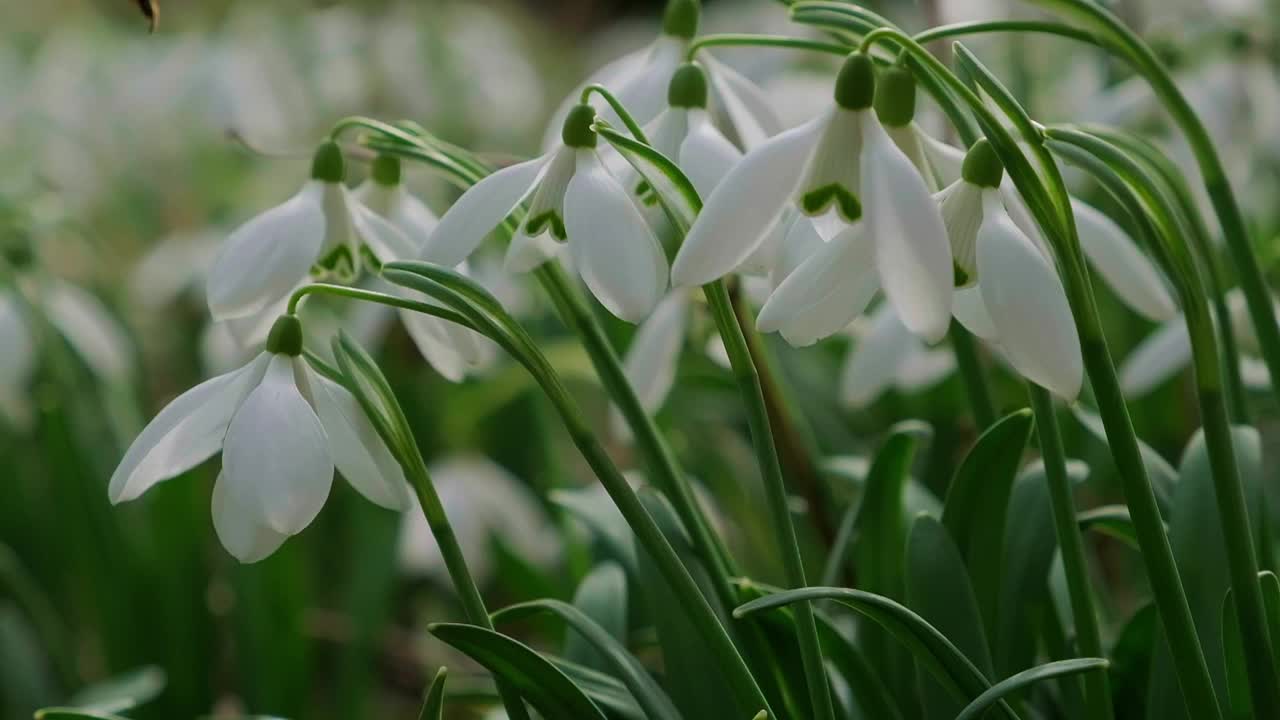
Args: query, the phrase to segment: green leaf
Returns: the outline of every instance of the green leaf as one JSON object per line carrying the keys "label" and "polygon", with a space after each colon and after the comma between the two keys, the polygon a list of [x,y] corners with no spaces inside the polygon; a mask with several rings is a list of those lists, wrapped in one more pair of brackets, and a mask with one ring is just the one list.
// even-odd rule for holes
{"label": "green leaf", "polygon": [[161,694],[166,686],[166,674],[162,668],[155,666],[147,666],[91,686],[81,690],[70,699],[69,705],[81,709],[109,713],[116,713],[128,710],[153,700]]}
{"label": "green leaf", "polygon": [[633,535],[621,513],[606,494],[591,488],[570,490],[555,490],[550,493],[550,502],[561,508],[584,525],[605,548],[612,557],[622,564],[634,575],[637,570],[636,552]]}
{"label": "green leaf", "polygon": [[1052,611],[1048,603],[1048,575],[1058,547],[1054,528],[1051,501],[1043,464],[1036,463],[1025,470],[1016,481],[1010,497],[999,605],[1001,610],[996,619],[994,650],[995,669],[1002,675],[1024,670],[1034,662],[1036,650],[1037,625],[1042,614]]}
{"label": "green leaf", "polygon": [[1112,663],[1110,673],[1116,716],[1122,718],[1145,718],[1145,706],[1150,680],[1150,670],[1159,637],[1159,618],[1154,603],[1148,602],[1136,611],[1123,626],[1108,655]]}
{"label": "green leaf", "polygon": [[1024,408],[1008,415],[984,432],[960,466],[946,496],[942,519],[968,569],[980,611],[987,627],[994,630],[997,620],[1006,524],[1010,496],[1033,425],[1032,413]]}
{"label": "green leaf", "polygon": [[[965,568],[964,560],[947,529],[936,519],[923,515],[916,518],[910,532],[906,561],[906,596],[908,605],[954,643],[959,650],[988,678],[992,675],[991,657],[975,592]],[[927,676],[920,676],[921,698],[926,717],[941,720],[953,718],[963,705]]]}
{"label": "green leaf", "polygon": [[[883,628],[907,648],[918,663],[925,667],[946,689],[965,702],[975,699],[992,686],[979,669],[935,627],[908,608],[890,598],[859,590],[825,587],[808,587],[773,594],[745,604],[735,610],[734,617],[741,617],[763,610],[781,607],[803,601],[832,600],[842,603]],[[1002,716],[1011,719],[1018,717],[1002,699],[997,706]]]}
{"label": "green leaf", "polygon": [[[1168,518],[1172,505],[1172,500],[1180,474],[1156,451],[1140,439],[1139,446],[1144,465],[1150,478],[1162,514]],[[1108,445],[1105,427],[1100,417],[1079,403],[1072,405],[1072,411],[1078,422],[1103,445]]]}
{"label": "green leaf", "polygon": [[[1232,590],[1228,589],[1222,604],[1222,630],[1224,661],[1227,680],[1230,720],[1249,720],[1253,715],[1249,681],[1240,626],[1233,599]],[[1262,589],[1268,623],[1268,634],[1273,638],[1280,637],[1277,633],[1280,626],[1280,583],[1275,574],[1264,570],[1257,575]]]}
{"label": "green leaf", "polygon": [[[583,580],[576,591],[572,605],[594,625],[614,640],[619,649],[624,646],[627,637],[628,607],[626,574],[617,563],[607,562],[596,566]],[[604,659],[597,648],[598,643],[575,628],[566,634],[563,656],[570,661],[608,673],[612,671],[612,663]]]}
{"label": "green leaf", "polygon": [[446,667],[441,667],[436,674],[429,688],[419,715],[419,720],[442,720],[444,704],[444,689],[448,671]]}
{"label": "green leaf", "polygon": [[[538,613],[548,612],[558,616],[567,623],[574,635],[583,639],[603,660],[607,671],[621,680],[651,720],[679,720],[680,715],[671,700],[638,660],[626,650],[617,637],[579,608],[557,600],[542,599],[516,604],[495,612],[493,616],[495,622],[515,621]],[[622,570],[616,566],[611,566],[611,572],[622,578]],[[620,587],[625,598],[625,583]]]}
{"label": "green leaf", "polygon": [[1043,680],[1063,677],[1091,671],[1104,671],[1109,665],[1107,660],[1100,658],[1080,658],[1048,663],[1016,674],[1001,681],[973,700],[954,720],[976,720],[989,708],[1001,699]]}
{"label": "green leaf", "polygon": [[600,137],[604,139],[623,156],[656,193],[668,218],[679,231],[681,236],[686,234],[702,208],[702,201],[693,185],[675,163],[656,150],[630,137],[610,128],[601,126],[598,130]]}
{"label": "green leaf", "polygon": [[428,627],[429,632],[473,659],[500,679],[506,681],[521,696],[549,720],[605,720],[605,716],[577,685],[545,658],[527,646],[502,634],[478,626],[452,623],[438,623]]}
{"label": "green leaf", "polygon": [[1121,541],[1135,550],[1139,549],[1136,531],[1126,505],[1107,505],[1078,513],[1077,520],[1081,532],[1094,531]]}
{"label": "green leaf", "polygon": [[128,720],[120,716],[104,712],[66,707],[54,707],[37,710],[34,715],[35,720]]}
{"label": "green leaf", "polygon": [[579,687],[603,710],[611,717],[616,717],[625,720],[648,720],[644,712],[626,686],[612,676],[577,664],[556,656],[548,656],[549,660]]}

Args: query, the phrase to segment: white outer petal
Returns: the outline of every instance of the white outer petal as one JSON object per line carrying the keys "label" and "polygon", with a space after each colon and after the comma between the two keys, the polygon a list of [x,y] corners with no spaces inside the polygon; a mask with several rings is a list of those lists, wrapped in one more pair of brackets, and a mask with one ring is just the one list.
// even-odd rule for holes
{"label": "white outer petal", "polygon": [[546,163],[548,157],[542,157],[502,169],[484,178],[463,194],[440,220],[423,251],[423,259],[451,268],[465,260],[520,202],[532,189],[536,180]]}
{"label": "white outer petal", "polygon": [[874,401],[881,393],[893,385],[900,368],[907,360],[916,340],[897,317],[892,307],[887,303],[882,303],[871,316],[869,332],[858,339],[855,346],[848,356],[840,378],[839,387],[840,399],[847,407],[862,408]]}
{"label": "white outer petal", "polygon": [[34,369],[37,357],[33,338],[22,315],[20,302],[9,292],[0,293],[0,388],[17,388],[26,383]]}
{"label": "white outer petal", "polygon": [[987,309],[979,286],[975,285],[970,287],[957,289],[953,297],[953,315],[969,332],[985,340],[992,341],[998,340],[998,333]]}
{"label": "white outer petal", "polygon": [[983,224],[979,232],[978,249],[979,286],[986,307],[998,333],[1000,344],[1019,373],[1069,401],[1075,401],[1083,381],[1083,367],[1080,344],[1065,292],[1054,268],[1027,237],[1017,228],[1002,209],[996,196],[988,193]]}
{"label": "white outer petal", "polygon": [[662,248],[630,196],[608,172],[594,151],[583,150],[578,153],[576,170],[566,192],[564,220],[576,269],[597,299],[615,316],[633,323],[642,321],[660,300],[667,287],[667,263]]}
{"label": "white outer petal", "polygon": [[936,384],[952,374],[957,369],[954,355],[949,348],[928,350],[919,344],[898,369],[894,384],[897,389],[908,392],[925,389]]}
{"label": "white outer petal", "polygon": [[772,287],[776,288],[807,259],[826,244],[813,219],[797,211],[793,220],[780,240],[774,254],[773,263],[769,273],[769,281]]}
{"label": "white outer petal", "polygon": [[966,156],[966,151],[939,140],[921,131],[918,135],[924,155],[932,170],[939,187],[947,187],[961,178],[963,163]]}
{"label": "white outer petal", "polygon": [[271,356],[263,381],[248,396],[228,425],[223,453],[223,477],[235,503],[260,510],[267,526],[276,532],[289,535],[297,534],[311,523],[326,501],[332,482],[334,467],[324,430],[315,412],[299,390],[295,377],[293,359],[282,355]]}
{"label": "white outer petal", "polygon": [[[650,414],[656,413],[662,406],[674,384],[680,351],[685,341],[689,304],[686,292],[674,291],[661,301],[653,313],[639,328],[625,354],[624,371],[636,392],[642,407]],[[615,409],[611,415],[612,430],[616,437],[626,437],[625,420]]]}
{"label": "white outer petal", "polygon": [[213,488],[211,504],[213,524],[220,542],[227,551],[241,563],[250,564],[258,562],[275,552],[288,537],[271,529],[254,509],[238,504],[235,499],[226,489],[226,483],[221,472]]}
{"label": "white outer petal", "polygon": [[1127,356],[1119,369],[1120,384],[1126,396],[1139,397],[1148,393],[1180,371],[1189,366],[1192,356],[1191,344],[1185,320],[1179,315],[1163,324],[1154,332],[1138,344]]}
{"label": "white outer petal", "polygon": [[716,59],[708,53],[700,53],[699,61],[706,65],[714,102],[722,109],[732,125],[733,132],[744,148],[749,150],[759,146],[770,137],[782,131],[783,124],[764,91],[749,79],[727,64]]}
{"label": "white outer petal", "polygon": [[132,443],[110,479],[108,494],[112,504],[135,499],[155,484],[185,472],[198,465],[221,449],[229,423],[244,399],[264,375],[269,356],[262,354],[242,368],[206,381],[180,395],[159,412]]}
{"label": "white outer petal", "polygon": [[678,162],[701,197],[709,197],[728,173],[743,158],[742,154],[710,121],[705,111],[690,111],[688,132],[678,150]]}
{"label": "white outer petal", "polygon": [[384,263],[400,260],[414,260],[421,251],[421,246],[413,241],[407,234],[388,219],[379,215],[366,206],[344,188],[343,190],[347,203],[353,229],[359,239],[380,262]]}
{"label": "white outer petal", "polygon": [[337,468],[353,487],[375,504],[394,510],[406,510],[410,505],[409,491],[403,471],[369,420],[357,399],[347,389],[320,375],[301,362],[315,410],[328,439],[331,455]]}
{"label": "white outer petal", "polygon": [[[590,85],[598,83],[612,90],[616,90],[620,84],[636,74],[643,65],[651,47],[647,46],[623,55],[609,62],[590,74],[584,82],[573,90],[557,107],[550,120],[543,138],[543,151],[548,152],[561,143],[564,123],[570,110],[579,103],[582,90]],[[596,99],[597,107],[604,107],[604,102]]]}
{"label": "white outer petal", "polygon": [[675,286],[688,287],[706,284],[731,272],[745,261],[761,244],[792,194],[825,121],[825,116],[773,138],[749,153],[729,172],[706,200],[704,207],[681,246],[672,267],[672,281]]}
{"label": "white outer petal", "polygon": [[1142,253],[1124,230],[1109,217],[1080,200],[1072,199],[1072,205],[1082,248],[1096,271],[1125,303],[1148,319],[1159,323],[1178,315],[1178,308],[1163,278],[1149,259]]}
{"label": "white outer petal", "polygon": [[324,184],[314,180],[309,182],[290,200],[255,217],[233,232],[223,246],[206,279],[206,286],[209,308],[216,321],[250,315],[260,311],[286,294],[305,278],[318,258],[326,232],[326,223],[321,201]]}
{"label": "white outer petal", "polygon": [[779,331],[787,342],[795,346],[806,346],[839,332],[867,307],[879,287],[874,267],[875,248],[866,240],[861,223],[849,228],[818,250],[783,281],[765,303],[758,317],[758,327],[763,332]]}
{"label": "white outer petal", "polygon": [[45,298],[45,309],[49,319],[83,360],[99,377],[110,380],[119,380],[127,377],[131,367],[131,344],[125,332],[104,305],[94,295],[66,282],[54,281],[48,289]]}
{"label": "white outer petal", "polygon": [[926,183],[909,159],[890,138],[872,112],[867,112],[862,124],[864,135],[861,177],[865,225],[869,240],[874,243],[876,264],[885,293],[906,327],[930,343],[941,340],[949,328],[954,275],[950,245],[941,213]]}

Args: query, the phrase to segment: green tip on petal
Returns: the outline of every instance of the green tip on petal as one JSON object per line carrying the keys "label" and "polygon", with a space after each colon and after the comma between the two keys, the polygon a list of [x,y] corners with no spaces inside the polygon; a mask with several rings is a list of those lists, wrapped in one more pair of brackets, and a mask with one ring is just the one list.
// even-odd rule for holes
{"label": "green tip on petal", "polygon": [[340,147],[334,141],[326,141],[319,146],[313,157],[311,178],[330,183],[341,183],[345,176],[345,165]]}
{"label": "green tip on petal", "polygon": [[883,73],[876,84],[874,104],[878,117],[884,125],[892,127],[907,127],[914,118],[916,103],[916,83],[911,72],[904,67],[894,66]]}
{"label": "green tip on petal", "polygon": [[869,56],[861,52],[854,52],[848,56],[837,76],[834,95],[835,101],[840,107],[851,110],[863,110],[872,106],[875,97],[876,79],[874,64]]}
{"label": "green tip on petal", "polygon": [[663,27],[663,33],[670,36],[691,39],[697,35],[700,18],[700,6],[698,0],[669,0],[664,14]]}
{"label": "green tip on petal", "polygon": [[399,159],[391,155],[379,154],[372,163],[371,175],[375,182],[384,186],[395,186],[401,183],[401,163]]}
{"label": "green tip on petal", "polygon": [[708,101],[708,86],[706,74],[700,65],[691,62],[683,65],[673,74],[668,93],[668,103],[671,107],[686,108],[706,108]]}
{"label": "green tip on petal", "polygon": [[35,260],[34,253],[29,239],[24,232],[12,232],[3,244],[2,254],[5,261],[12,269],[23,270],[33,265]]}
{"label": "green tip on petal", "polygon": [[594,148],[597,144],[597,135],[591,128],[596,118],[596,110],[588,104],[579,104],[572,108],[565,120],[562,133],[562,139],[566,146],[576,148]]}
{"label": "green tip on petal", "polygon": [[301,356],[303,343],[302,327],[300,321],[295,315],[286,314],[279,317],[272,327],[267,339],[265,348],[267,352],[274,354],[281,354],[293,357]]}
{"label": "green tip on petal", "polygon": [[1003,175],[1003,166],[999,158],[988,140],[984,138],[977,141],[970,149],[966,155],[962,168],[962,177],[969,183],[986,188],[999,188]]}

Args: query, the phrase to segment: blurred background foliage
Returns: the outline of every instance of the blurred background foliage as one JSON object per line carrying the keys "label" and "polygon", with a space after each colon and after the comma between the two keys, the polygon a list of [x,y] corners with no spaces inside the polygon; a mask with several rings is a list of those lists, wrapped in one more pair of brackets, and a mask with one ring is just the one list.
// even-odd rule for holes
{"label": "blurred background foliage", "polygon": [[[653,38],[661,3],[594,0],[350,2],[167,0],[155,36],[125,0],[0,1],[0,196],[9,222],[33,240],[43,269],[93,292],[124,328],[130,370],[105,382],[56,341],[36,370],[26,421],[6,420],[0,433],[0,717],[25,718],[35,707],[69,701],[81,688],[151,666],[168,678],[159,697],[133,715],[138,718],[237,717],[247,713],[302,718],[411,717],[436,666],[448,663],[454,692],[492,692],[483,674],[424,634],[425,623],[460,617],[452,591],[414,523],[359,499],[342,483],[315,525],[260,565],[240,566],[217,545],[208,515],[213,472],[208,464],[119,509],[107,504],[106,480],[141,423],[175,394],[233,363],[235,353],[208,327],[199,276],[218,240],[233,226],[290,193],[304,175],[314,143],[344,114],[413,119],[447,139],[497,158],[534,155],[551,111],[588,70]],[[485,379],[454,385],[434,375],[398,327],[370,336],[437,474],[473,561],[488,567],[486,591],[494,607],[539,596],[564,597],[609,549],[593,546],[549,491],[580,492],[580,502],[603,502],[542,398],[519,369],[503,364]],[[975,436],[956,377],[917,395],[890,392],[868,408],[850,411],[832,390],[846,351],[842,341],[796,351],[769,340],[782,377],[821,454],[856,466],[894,421],[919,417],[935,430],[914,474],[926,487],[941,488]],[[754,578],[779,579],[736,390],[727,371],[702,353],[688,352],[679,368],[679,388],[658,417],[683,462],[714,498],[728,536]],[[984,39],[974,43],[1039,115],[1053,121],[1101,110],[1107,90],[1123,86],[1124,71],[1068,46],[1038,38],[1032,44]],[[1237,122],[1272,128],[1276,109],[1252,106],[1213,126],[1237,170],[1260,239],[1276,231],[1274,149],[1236,141]],[[1228,13],[1196,24],[1195,2],[1123,6],[1189,73],[1210,60],[1181,50],[1213,33],[1270,57]],[[727,51],[722,55],[766,86],[791,122],[820,105],[829,89],[828,65],[801,56]],[[532,288],[508,286],[505,291],[604,428],[609,411],[585,358]],[[1191,388],[1183,376],[1131,405],[1140,435],[1174,463],[1198,423]],[[1106,614],[1127,617],[1143,583],[1135,555],[1121,543],[1092,536],[1116,604]],[[708,1],[707,30],[786,32],[785,14],[775,2]],[[908,27],[1002,12],[1002,3],[869,3]],[[1067,425],[1067,449],[1090,465],[1089,505],[1119,497],[1106,448],[1076,425]],[[814,565],[855,488],[833,479],[829,504],[809,508],[801,528]],[[1109,334],[1120,357],[1153,328],[1103,292]],[[454,191],[413,170],[408,182],[442,212]],[[997,389],[1006,410],[1025,403],[1016,382],[1000,374]],[[533,641],[560,642],[560,627],[521,627]],[[600,313],[621,348],[633,330]],[[634,468],[625,438],[614,438],[614,456]],[[1273,275],[1276,247],[1260,247]]]}

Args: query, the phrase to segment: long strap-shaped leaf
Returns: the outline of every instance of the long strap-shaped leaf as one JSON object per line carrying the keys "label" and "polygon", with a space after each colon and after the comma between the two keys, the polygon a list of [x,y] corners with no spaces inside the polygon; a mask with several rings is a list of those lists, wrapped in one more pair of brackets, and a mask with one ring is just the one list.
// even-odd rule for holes
{"label": "long strap-shaped leaf", "polygon": [[423,706],[420,712],[419,720],[442,720],[444,701],[444,688],[447,675],[447,667],[441,667],[435,676],[426,695]]}
{"label": "long strap-shaped leaf", "polygon": [[956,715],[956,720],[976,720],[990,707],[1004,698],[1035,683],[1048,679],[1083,673],[1094,670],[1103,671],[1109,666],[1109,662],[1101,658],[1079,658],[1044,664],[1016,674],[996,684],[969,703],[960,714]]}
{"label": "long strap-shaped leaf", "polygon": [[549,661],[527,646],[502,634],[475,625],[440,623],[427,628],[432,634],[475,660],[493,674],[513,687],[548,720],[607,720],[605,716],[583,691]]}
{"label": "long strap-shaped leaf", "polygon": [[[868,592],[845,588],[823,587],[809,587],[773,594],[745,604],[734,610],[735,617],[741,617],[759,611],[807,601],[834,600],[844,604],[878,624],[907,646],[918,662],[938,679],[942,685],[965,701],[971,701],[990,689],[991,685],[979,669],[938,630],[914,612],[894,600]],[[1010,720],[1020,718],[1007,703],[999,699],[996,704],[1002,716]]]}
{"label": "long strap-shaped leaf", "polygon": [[628,652],[607,630],[576,607],[562,601],[551,599],[540,599],[509,606],[493,613],[494,622],[514,621],[539,613],[548,612],[558,616],[597,650],[609,662],[645,712],[649,720],[679,720],[681,716],[671,700],[634,655]]}

